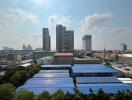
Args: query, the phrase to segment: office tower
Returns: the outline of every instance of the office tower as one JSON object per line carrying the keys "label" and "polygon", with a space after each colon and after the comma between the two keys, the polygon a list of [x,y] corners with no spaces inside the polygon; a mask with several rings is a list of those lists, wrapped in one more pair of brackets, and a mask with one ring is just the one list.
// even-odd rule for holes
{"label": "office tower", "polygon": [[90,52],[92,51],[92,36],[90,35],[85,35],[84,37],[83,35],[82,42],[83,50],[87,50],[85,51]]}
{"label": "office tower", "polygon": [[125,51],[123,52],[127,51],[127,44],[123,43],[119,44],[121,45],[121,51]]}
{"label": "office tower", "polygon": [[58,52],[65,51],[69,51],[74,49],[74,31],[66,31],[66,27],[65,27],[61,25],[56,25],[56,49]]}
{"label": "office tower", "polygon": [[49,51],[50,49],[50,39],[49,32],[48,28],[43,28],[43,42],[42,40],[43,46],[43,50]]}
{"label": "office tower", "polygon": [[64,50],[74,50],[74,32],[75,31],[69,30],[65,32],[64,43]]}
{"label": "office tower", "polygon": [[61,25],[56,25],[56,49],[59,53],[60,52],[64,49],[64,34],[65,36],[66,27],[65,27]]}

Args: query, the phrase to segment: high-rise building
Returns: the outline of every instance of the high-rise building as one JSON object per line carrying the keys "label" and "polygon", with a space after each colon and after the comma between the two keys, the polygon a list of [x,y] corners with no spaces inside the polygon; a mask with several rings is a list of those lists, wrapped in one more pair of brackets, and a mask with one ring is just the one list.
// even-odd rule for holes
{"label": "high-rise building", "polygon": [[56,25],[56,49],[59,53],[60,52],[64,49],[64,36],[66,31],[66,27],[65,27],[61,25]]}
{"label": "high-rise building", "polygon": [[43,42],[42,40],[43,46],[43,50],[49,51],[50,49],[50,39],[49,32],[48,28],[43,28]]}
{"label": "high-rise building", "polygon": [[69,30],[65,32],[64,43],[64,50],[74,50],[74,32],[75,31]]}
{"label": "high-rise building", "polygon": [[123,43],[119,44],[121,45],[121,51],[125,51],[123,52],[127,51],[127,44]]}
{"label": "high-rise building", "polygon": [[83,50],[87,50],[85,51],[90,52],[92,51],[92,36],[90,35],[85,35],[84,37],[83,35],[82,42]]}
{"label": "high-rise building", "polygon": [[56,50],[59,52],[64,51],[68,51],[69,49],[69,51],[74,49],[74,31],[69,30],[71,31],[66,31],[66,27],[65,27],[61,25],[56,25]]}

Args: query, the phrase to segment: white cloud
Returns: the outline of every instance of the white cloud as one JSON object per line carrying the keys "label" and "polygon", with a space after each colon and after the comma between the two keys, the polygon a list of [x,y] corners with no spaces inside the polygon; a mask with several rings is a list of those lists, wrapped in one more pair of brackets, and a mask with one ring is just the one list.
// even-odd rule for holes
{"label": "white cloud", "polygon": [[[131,32],[132,34],[132,26],[122,27],[124,26],[115,26],[114,24],[114,20],[115,16],[111,13],[106,13],[102,14],[95,14],[86,16],[83,20],[82,18],[82,20],[79,27],[76,31],[75,40],[75,47],[78,48],[82,48],[81,45],[82,45],[82,41],[80,37],[82,37],[84,35],[88,34],[92,34],[93,38],[92,41],[93,39],[93,49],[103,49],[105,44],[107,49],[119,49],[120,47],[120,43],[123,42],[127,43],[129,48],[132,48],[130,43],[132,35]],[[80,42],[80,44],[76,44],[79,40]]]}
{"label": "white cloud", "polygon": [[37,23],[39,20],[38,16],[35,14],[31,12],[22,10],[23,9],[16,8],[18,9],[11,9],[7,12],[2,13],[1,11],[0,15],[5,19],[7,19],[11,21],[17,21],[15,22],[22,21],[26,21],[24,22],[28,21],[33,23]]}
{"label": "white cloud", "polygon": [[103,14],[95,14],[86,16],[81,22],[81,27],[80,27],[82,31],[85,31],[90,29],[91,30],[95,30],[99,27],[100,28],[101,26],[101,28],[108,25],[109,25],[110,27],[113,16],[111,13],[105,13]]}
{"label": "white cloud", "polygon": [[11,9],[11,14],[13,18],[15,15],[15,18],[23,20],[32,22],[33,23],[37,23],[38,21],[38,16],[35,14],[31,12],[25,11],[21,9],[17,8],[19,9]]}
{"label": "white cloud", "polygon": [[45,0],[30,0],[28,1],[36,6],[42,5],[47,1]]}
{"label": "white cloud", "polygon": [[33,40],[34,40],[34,41],[32,41],[32,44],[35,43],[35,40],[34,37],[33,39],[29,38],[29,39],[30,40],[26,39],[25,34],[27,33],[26,30],[23,30],[24,26],[25,28],[27,24],[32,26],[34,26],[31,24],[39,22],[38,21],[38,19],[37,15],[33,14],[32,12],[24,11],[23,10],[18,8],[19,9],[11,9],[7,12],[0,12],[0,48],[1,50],[3,46],[15,47],[15,49],[21,49],[22,44],[27,43],[27,42],[31,43],[30,41]]}
{"label": "white cloud", "polygon": [[55,26],[57,24],[61,24],[65,26],[69,27],[71,23],[70,18],[68,15],[67,17],[63,16],[53,15],[54,16],[50,16],[48,19],[48,24],[51,26]]}
{"label": "white cloud", "polygon": [[35,2],[40,4],[44,2],[44,0],[35,0]]}

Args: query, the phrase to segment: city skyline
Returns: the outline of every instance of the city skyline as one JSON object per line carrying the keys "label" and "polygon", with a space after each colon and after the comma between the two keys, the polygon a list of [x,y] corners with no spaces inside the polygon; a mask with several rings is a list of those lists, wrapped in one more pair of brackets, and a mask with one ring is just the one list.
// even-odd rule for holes
{"label": "city skyline", "polygon": [[56,49],[56,33],[55,28],[56,24],[61,24],[65,26],[69,29],[75,30],[74,34],[75,38],[74,46],[75,44],[75,49],[82,49],[82,36],[87,35],[92,35],[93,42],[92,46],[94,50],[103,49],[105,44],[106,49],[120,49],[120,43],[126,43],[128,47],[128,50],[132,50],[131,42],[132,32],[132,24],[131,26],[132,20],[131,8],[132,1],[130,0],[116,0],[118,1],[113,0],[109,1],[103,0],[77,0],[79,1],[71,0],[63,0],[62,2],[58,0],[25,0],[21,1],[15,0],[9,1],[11,0],[4,0],[0,2],[0,49],[1,49],[5,46],[10,47],[16,49],[22,49],[22,45],[25,44],[30,44],[34,49],[37,48],[42,47],[42,33],[41,31],[43,27],[48,27],[51,38],[51,49],[54,50]]}

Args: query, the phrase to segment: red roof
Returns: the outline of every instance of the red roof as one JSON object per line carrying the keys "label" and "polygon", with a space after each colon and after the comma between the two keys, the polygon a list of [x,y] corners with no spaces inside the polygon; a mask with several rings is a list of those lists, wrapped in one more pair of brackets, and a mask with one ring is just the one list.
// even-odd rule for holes
{"label": "red roof", "polygon": [[55,53],[55,56],[71,56],[69,57],[73,56],[73,53]]}

